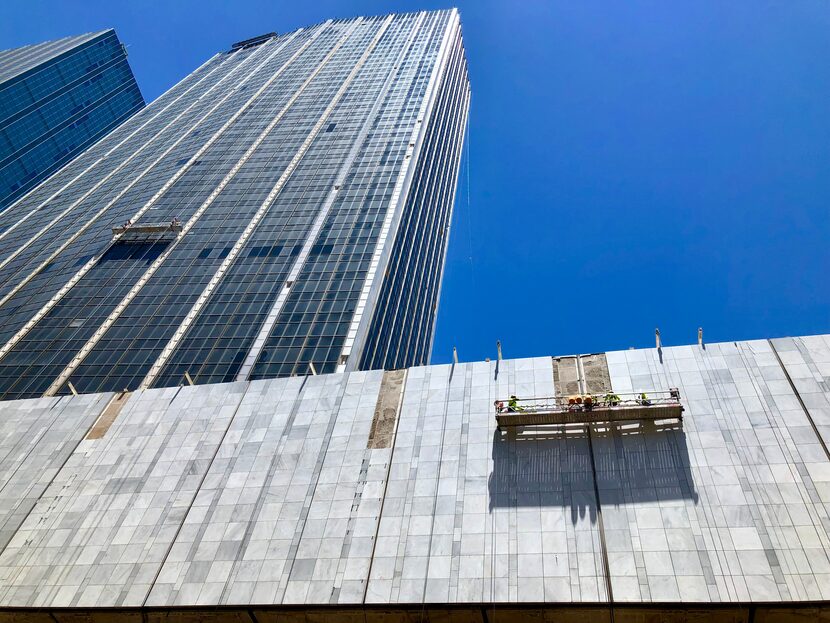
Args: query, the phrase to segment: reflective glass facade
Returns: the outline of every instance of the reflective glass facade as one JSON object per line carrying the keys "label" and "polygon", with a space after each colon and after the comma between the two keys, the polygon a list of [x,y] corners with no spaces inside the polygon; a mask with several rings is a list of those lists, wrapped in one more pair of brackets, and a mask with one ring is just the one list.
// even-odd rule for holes
{"label": "reflective glass facade", "polygon": [[128,63],[126,52],[113,29],[8,50],[0,51],[0,210],[6,208],[97,140],[146,105]]}
{"label": "reflective glass facade", "polygon": [[[450,10],[329,21],[287,34],[263,36],[217,55],[10,208],[0,218],[0,399],[265,378],[359,369],[417,365],[428,362],[470,94],[458,12]],[[111,229],[131,223],[125,232]],[[175,218],[182,228],[167,227]]]}

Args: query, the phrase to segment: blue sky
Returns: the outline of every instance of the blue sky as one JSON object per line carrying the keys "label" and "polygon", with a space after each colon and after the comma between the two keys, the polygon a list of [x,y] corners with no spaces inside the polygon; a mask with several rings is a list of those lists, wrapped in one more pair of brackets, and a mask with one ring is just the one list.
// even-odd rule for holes
{"label": "blue sky", "polygon": [[[470,150],[465,154],[440,307],[434,362],[448,361],[455,344],[463,361],[495,356],[495,340],[501,339],[507,357],[591,352],[653,345],[653,329],[659,325],[665,344],[693,343],[701,325],[709,342],[829,332],[830,320],[830,4],[824,1],[665,2],[507,1],[459,1],[472,82]],[[112,26],[129,46],[130,61],[146,99],[152,100],[216,52],[235,41],[273,30],[283,32],[329,18],[451,6],[431,1],[198,2],[5,0],[0,7],[0,49]]]}

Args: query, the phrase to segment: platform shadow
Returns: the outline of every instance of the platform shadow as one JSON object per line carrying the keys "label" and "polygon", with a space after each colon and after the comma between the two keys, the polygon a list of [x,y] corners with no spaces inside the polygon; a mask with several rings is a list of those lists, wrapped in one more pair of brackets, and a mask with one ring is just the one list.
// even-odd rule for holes
{"label": "platform shadow", "polygon": [[597,516],[597,490],[601,506],[684,499],[697,503],[698,499],[690,466],[686,436],[681,423],[634,422],[628,423],[593,425],[589,431],[583,426],[569,427],[541,427],[495,431],[492,445],[493,471],[490,475],[488,485],[490,509],[505,507],[570,507],[573,524],[587,516],[593,524]]}

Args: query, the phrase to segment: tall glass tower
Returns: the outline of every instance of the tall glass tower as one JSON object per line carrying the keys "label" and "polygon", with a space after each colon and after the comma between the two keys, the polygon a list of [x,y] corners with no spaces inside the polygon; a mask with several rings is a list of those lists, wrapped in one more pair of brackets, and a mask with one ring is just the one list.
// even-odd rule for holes
{"label": "tall glass tower", "polygon": [[395,368],[426,363],[429,359],[470,94],[458,12],[448,10],[330,21],[282,35],[268,34],[241,42],[216,56],[0,215],[0,399],[241,380],[371,368]]}
{"label": "tall glass tower", "polygon": [[4,209],[109,131],[146,105],[128,63],[126,52],[113,29],[0,51],[0,210]]}

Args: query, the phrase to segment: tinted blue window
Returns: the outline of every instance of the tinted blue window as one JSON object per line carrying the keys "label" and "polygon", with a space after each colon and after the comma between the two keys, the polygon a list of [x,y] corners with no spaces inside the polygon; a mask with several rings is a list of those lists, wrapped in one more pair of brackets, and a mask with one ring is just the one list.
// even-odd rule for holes
{"label": "tinted blue window", "polygon": [[144,101],[128,64],[124,50],[114,31],[101,32],[0,52],[0,210],[4,209],[83,150],[143,107]]}

